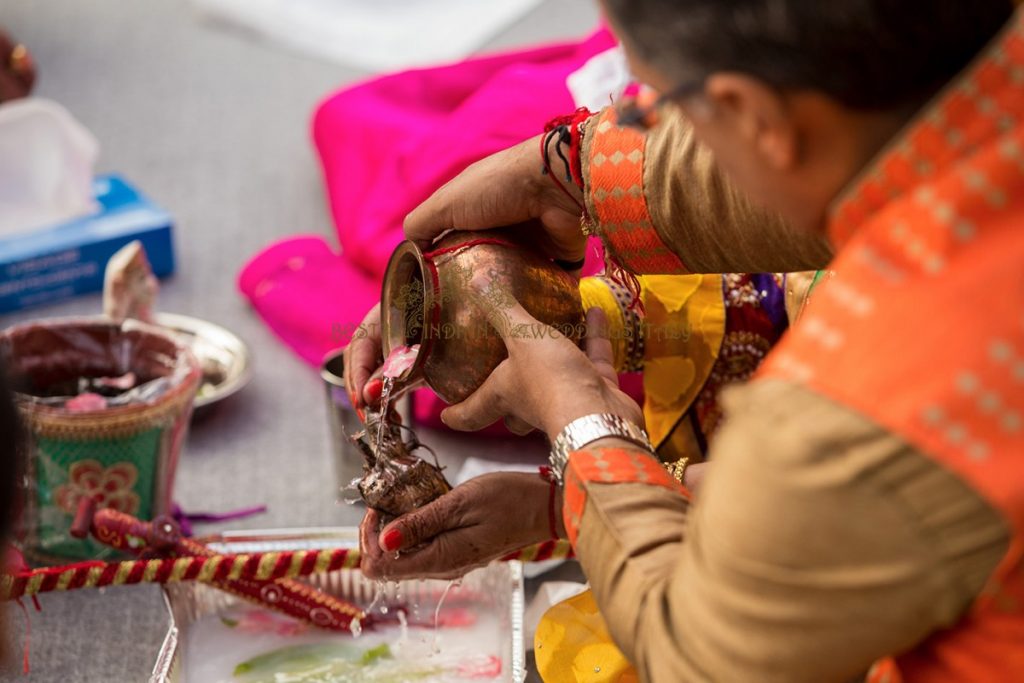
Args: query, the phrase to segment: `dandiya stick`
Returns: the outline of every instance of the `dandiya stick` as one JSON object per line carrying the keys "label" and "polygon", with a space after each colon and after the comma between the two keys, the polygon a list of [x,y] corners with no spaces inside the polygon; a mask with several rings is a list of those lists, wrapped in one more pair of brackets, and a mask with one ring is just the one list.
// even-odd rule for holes
{"label": "dandiya stick", "polygon": [[[265,582],[281,579],[290,579],[359,566],[360,554],[357,549],[335,548],[318,550],[278,551],[244,554],[218,554],[169,558],[158,558],[113,562],[91,561],[56,567],[46,567],[13,574],[0,574],[0,602],[43,593],[112,586],[151,583],[168,583],[195,580],[209,582],[228,579]],[[573,557],[569,542],[552,540],[526,547],[501,559],[529,562]]]}
{"label": "dandiya stick", "polygon": [[319,550],[278,551],[246,554],[219,554],[131,560],[119,562],[88,561],[64,566],[42,568],[0,576],[0,600],[4,601],[37,594],[87,588],[148,583],[167,583],[196,580],[213,584],[236,581],[250,581],[268,583],[342,569],[359,567],[359,551],[352,549],[336,548]]}
{"label": "dandiya stick", "polygon": [[[238,556],[230,564],[222,563],[216,567],[200,564],[197,560],[214,557],[218,554],[202,543],[184,537],[174,519],[160,515],[151,522],[146,522],[127,514],[111,509],[96,510],[96,502],[89,498],[82,498],[71,529],[72,535],[82,538],[91,533],[96,539],[109,546],[139,555],[156,554],[173,561],[167,564],[148,568],[154,581],[158,581],[166,571],[166,579],[194,578],[239,597],[329,630],[349,630],[355,620],[370,622],[369,616],[356,605],[284,575],[293,562],[289,559],[272,557],[256,560],[250,556]],[[147,568],[137,566],[132,568],[118,567],[114,578],[145,578]],[[242,576],[245,568],[251,569],[253,576]],[[187,562],[174,564],[173,559],[188,558]]]}

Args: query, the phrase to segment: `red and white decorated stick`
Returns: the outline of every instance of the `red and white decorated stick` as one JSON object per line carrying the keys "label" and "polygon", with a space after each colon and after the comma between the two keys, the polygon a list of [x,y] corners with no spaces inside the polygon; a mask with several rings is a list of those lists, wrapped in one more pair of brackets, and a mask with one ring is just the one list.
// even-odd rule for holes
{"label": "red and white decorated stick", "polygon": [[118,562],[89,561],[63,566],[42,568],[0,576],[0,601],[49,592],[144,583],[168,583],[184,581],[253,580],[265,582],[277,579],[299,577],[342,569],[359,567],[359,553],[355,550],[336,548],[328,549],[229,555],[216,554],[211,556],[142,559]]}
{"label": "red and white decorated stick", "polygon": [[[195,578],[227,592],[329,630],[349,630],[353,620],[368,621],[369,617],[359,607],[294,579],[275,576],[275,570],[283,576],[286,566],[280,557],[271,557],[263,566],[262,576],[258,564],[255,576],[248,577],[227,572],[219,577],[215,569],[194,568]],[[155,553],[167,557],[194,560],[215,557],[215,552],[199,542],[183,537],[176,522],[167,516],[159,516],[152,522],[145,522],[125,513],[110,509],[96,510],[95,500],[82,498],[70,533],[81,538],[90,533],[107,546],[141,555]],[[159,568],[153,568],[154,579],[158,578]]]}
{"label": "red and white decorated stick", "polygon": [[[115,562],[92,561],[57,567],[48,567],[0,576],[0,602],[41,593],[144,583],[166,583],[197,580],[212,581],[232,579],[248,579],[262,581],[300,577],[343,569],[353,569],[359,567],[360,553],[355,549],[336,548],[319,550],[282,551],[234,555],[219,554],[195,557],[157,558]],[[549,541],[519,550],[503,560],[538,561],[571,557],[571,548],[566,541]]]}
{"label": "red and white decorated stick", "polygon": [[[0,602],[48,592],[144,583],[166,583],[197,580],[208,582],[232,579],[266,581],[295,578],[342,569],[354,569],[359,567],[360,553],[355,549],[336,548],[319,550],[281,551],[235,555],[216,554],[207,556],[145,559],[119,562],[92,561],[57,567],[48,567],[0,576]],[[501,559],[528,562],[572,557],[571,548],[567,542],[546,541],[523,549]]]}

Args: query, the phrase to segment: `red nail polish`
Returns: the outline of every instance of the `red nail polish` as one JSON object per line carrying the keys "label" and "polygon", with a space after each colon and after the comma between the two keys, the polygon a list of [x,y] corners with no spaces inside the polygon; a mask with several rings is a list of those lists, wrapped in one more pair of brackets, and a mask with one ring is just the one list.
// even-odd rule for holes
{"label": "red nail polish", "polygon": [[369,396],[369,401],[374,404],[380,400],[383,388],[383,381],[376,379],[368,383],[366,387],[366,390]]}
{"label": "red nail polish", "polygon": [[355,391],[351,391],[350,393],[349,391],[349,396],[351,405],[354,407],[358,405],[357,395]]}
{"label": "red nail polish", "polygon": [[365,413],[362,408],[356,408],[356,413],[359,418],[365,423],[366,422],[366,418]]}
{"label": "red nail polish", "polygon": [[384,533],[381,540],[385,551],[393,551],[398,550],[402,542],[402,535],[400,530],[396,527],[393,527]]}

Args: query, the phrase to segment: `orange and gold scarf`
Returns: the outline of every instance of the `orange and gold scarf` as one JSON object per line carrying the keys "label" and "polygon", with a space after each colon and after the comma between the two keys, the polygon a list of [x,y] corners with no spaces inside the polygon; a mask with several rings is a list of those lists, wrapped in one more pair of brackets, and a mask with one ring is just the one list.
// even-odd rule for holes
{"label": "orange and gold scarf", "polygon": [[956,79],[837,204],[830,221],[830,234],[839,251],[833,266],[834,276],[817,289],[802,319],[767,360],[758,377],[793,380],[857,410],[915,446],[966,481],[1002,513],[1014,531],[1010,550],[977,603],[955,629],[935,635],[911,652],[878,669],[876,680],[937,681],[997,681],[1024,672],[1024,313],[1024,15],[1020,9],[1006,29],[963,75]]}

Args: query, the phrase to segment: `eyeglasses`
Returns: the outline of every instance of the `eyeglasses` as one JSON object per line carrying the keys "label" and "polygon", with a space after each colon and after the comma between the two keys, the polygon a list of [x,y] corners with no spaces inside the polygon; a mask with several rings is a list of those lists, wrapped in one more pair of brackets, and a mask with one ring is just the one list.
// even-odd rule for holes
{"label": "eyeglasses", "polygon": [[622,100],[616,105],[617,119],[618,125],[635,129],[641,132],[647,132],[657,124],[658,120],[657,113],[665,104],[674,99],[688,97],[696,94],[702,90],[705,82],[704,77],[700,79],[686,82],[660,95],[649,105],[641,106],[636,98],[627,98]]}

